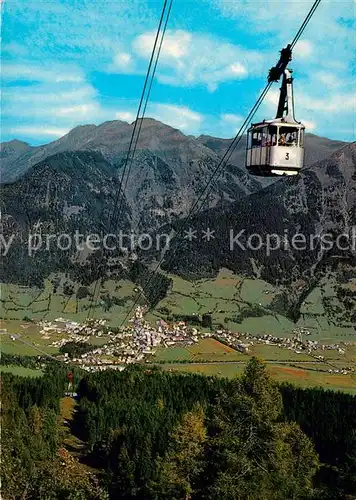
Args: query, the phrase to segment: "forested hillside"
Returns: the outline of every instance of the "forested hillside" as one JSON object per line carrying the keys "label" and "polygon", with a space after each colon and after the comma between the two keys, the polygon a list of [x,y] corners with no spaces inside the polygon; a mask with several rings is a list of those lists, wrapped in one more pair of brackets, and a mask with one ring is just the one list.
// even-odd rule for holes
{"label": "forested hillside", "polygon": [[82,376],[77,372],[79,398],[70,431],[86,444],[78,461],[71,456],[71,448],[63,443],[58,401],[63,397],[66,381],[65,370],[56,363],[48,365],[46,376],[35,381],[6,374],[2,382],[3,406],[2,417],[2,474],[4,499],[146,499],[208,499],[273,500],[300,499],[321,500],[352,499],[356,493],[355,473],[356,461],[356,412],[355,397],[317,389],[303,390],[288,386],[278,386],[270,380],[263,363],[253,357],[241,378],[230,380],[196,375],[172,374],[153,368],[135,366],[120,372],[110,371]]}
{"label": "forested hillside", "polygon": [[[307,169],[299,176],[284,179],[248,197],[241,203],[234,203],[227,207],[201,211],[187,220],[184,229],[193,231],[194,238],[181,237],[180,222],[174,224],[178,237],[173,239],[162,265],[163,269],[190,279],[215,276],[221,268],[225,267],[236,273],[262,279],[270,283],[284,285],[289,289],[282,309],[291,317],[297,320],[302,299],[313,289],[321,278],[326,276],[338,266],[342,266],[345,271],[355,266],[356,257],[352,234],[356,221],[356,144],[353,143]],[[301,239],[301,244],[295,244],[295,235]],[[212,235],[207,239],[206,232],[208,228]]]}

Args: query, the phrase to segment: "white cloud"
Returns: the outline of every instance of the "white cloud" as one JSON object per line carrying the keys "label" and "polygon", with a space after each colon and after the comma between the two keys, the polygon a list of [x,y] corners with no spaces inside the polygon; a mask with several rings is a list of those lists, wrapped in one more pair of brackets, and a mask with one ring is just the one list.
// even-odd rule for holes
{"label": "white cloud", "polygon": [[58,116],[58,117],[62,116],[66,117],[68,116],[78,118],[89,119],[94,116],[97,116],[100,111],[100,106],[95,103],[88,103],[86,104],[76,105],[69,107],[62,107],[53,109],[54,114]]}
{"label": "white cloud", "polygon": [[[293,66],[304,71],[312,72],[318,64],[318,68],[327,68],[331,65],[336,64],[346,68],[348,62],[352,62],[355,45],[352,23],[354,22],[354,7],[351,0],[343,0],[336,3],[332,0],[323,0],[316,10],[294,49]],[[228,0],[206,0],[215,7],[222,16],[236,22],[238,32],[254,33],[258,34],[262,44],[275,52],[275,59],[278,55],[278,51],[293,39],[313,4],[300,0],[257,0],[242,0],[235,2]],[[305,66],[308,60],[309,65]]]}
{"label": "white cloud", "polygon": [[[316,96],[312,89],[312,82],[309,87],[307,87],[303,90],[300,84],[298,90],[294,90],[294,96],[295,110],[298,115],[304,111],[311,112],[320,112],[325,115],[332,113],[330,117],[335,117],[335,112],[342,111],[348,114],[354,114],[356,102],[353,92],[347,93],[334,93],[330,96]],[[279,98],[279,90],[275,88],[270,90],[265,99],[265,103],[268,105],[269,109],[276,109]]]}
{"label": "white cloud", "polygon": [[11,42],[4,44],[2,44],[1,50],[3,54],[8,54],[12,56],[19,56],[23,57],[28,55],[28,48],[24,45],[17,42]]}
{"label": "white cloud", "polygon": [[133,112],[127,111],[120,111],[115,113],[115,118],[117,119],[131,123],[135,120],[136,116]]}
{"label": "white cloud", "polygon": [[[145,117],[148,118],[153,118],[175,128],[179,129],[186,133],[192,134],[196,134],[200,133],[200,129],[205,117],[204,115],[193,110],[186,106],[169,104],[151,101],[148,105]],[[115,112],[115,118],[132,123],[136,118],[136,111],[133,103],[130,103],[129,107]]]}
{"label": "white cloud", "polygon": [[316,130],[317,128],[317,124],[315,122],[307,120],[303,120],[303,124],[305,125],[307,132],[312,132]]}
{"label": "white cloud", "polygon": [[82,0],[58,2],[54,1],[24,2],[20,0],[13,0],[5,3],[4,11],[9,18],[16,19],[30,27],[26,32],[25,43],[32,57],[41,63],[54,56],[57,61],[78,61],[85,70],[97,70],[105,67],[111,62],[116,50],[138,33],[143,32],[148,29],[155,29],[157,25],[157,14],[155,6],[143,6],[142,0],[116,1],[101,2]]}
{"label": "white cloud", "polygon": [[44,66],[39,66],[27,64],[17,64],[2,62],[2,79],[14,81],[19,80],[27,80],[55,83],[68,82],[79,83],[84,81],[83,72],[79,69],[74,69],[67,65],[60,65],[56,64]]}
{"label": "white cloud", "polygon": [[9,129],[9,132],[13,134],[20,134],[26,136],[32,136],[36,137],[40,136],[47,136],[57,138],[61,137],[69,132],[70,129],[58,128],[42,126],[19,126],[17,127],[13,127]]}
{"label": "white cloud", "polygon": [[[162,83],[179,86],[191,86],[203,84],[211,91],[215,90],[220,83],[238,79],[246,78],[248,74],[259,74],[261,70],[261,64],[263,57],[260,52],[248,50],[205,34],[195,33],[182,30],[168,31],[163,42],[157,74],[157,79]],[[155,32],[147,32],[135,38],[132,47],[137,57],[146,60],[150,56],[154,42]]]}
{"label": "white cloud", "polygon": [[309,58],[312,54],[314,49],[313,45],[310,41],[301,39],[296,43],[294,50],[294,53],[295,57],[305,58]]}
{"label": "white cloud", "polygon": [[52,82],[44,81],[32,85],[7,87],[3,92],[3,98],[2,115],[17,120],[27,117],[42,119],[46,117],[54,121],[58,119],[70,121],[74,119],[80,120],[94,117],[98,110],[98,105],[96,101],[96,92],[94,88],[85,82],[61,81]]}
{"label": "white cloud", "polygon": [[[336,3],[332,0],[323,0],[318,7],[295,47],[292,61],[290,65],[294,70],[295,86],[295,110],[297,119],[310,124],[310,128],[319,134],[331,137],[342,137],[341,130],[350,130],[354,121],[355,111],[355,91],[354,80],[355,62],[354,58],[355,40],[353,25],[354,21],[354,4],[352,0],[343,0]],[[296,0],[243,0],[236,2],[228,0],[205,0],[224,18],[236,23],[236,29],[239,35],[256,33],[255,43],[267,47],[270,52],[268,59],[272,66],[278,58],[278,51],[294,38],[313,3]],[[275,115],[279,92],[272,90],[258,113],[258,119],[271,117]],[[352,140],[354,135],[348,132],[345,138]],[[269,65],[266,60],[264,67]]]}
{"label": "white cloud", "polygon": [[[115,114],[112,110],[104,108],[100,105],[96,90],[82,78],[57,78],[62,65],[53,66],[53,75],[49,77],[48,70],[41,71],[28,65],[27,74],[35,74],[37,79],[42,77],[42,81],[33,80],[31,84],[25,85],[10,85],[3,90],[2,115],[2,128],[9,134],[22,136],[27,138],[32,136],[36,142],[51,137],[59,137],[77,125],[91,123],[98,123],[114,118]],[[7,75],[14,75],[15,83],[19,73],[17,64],[12,69],[8,63],[7,68]],[[80,71],[73,66],[72,75],[80,76]]]}
{"label": "white cloud", "polygon": [[[189,50],[192,43],[192,34],[182,30],[178,30],[174,32],[168,31],[166,32],[160,55],[161,61],[174,59],[178,60],[189,55]],[[149,32],[141,35],[136,38],[133,43],[133,50],[139,55],[145,57],[150,57],[154,44],[156,33],[154,32]]]}
{"label": "white cloud", "polygon": [[4,106],[7,107],[18,104],[24,112],[25,111],[24,104],[28,107],[32,107],[31,104],[43,106],[66,104],[84,103],[93,99],[96,95],[96,90],[90,85],[86,83],[80,84],[66,83],[62,82],[55,85],[45,83],[38,83],[28,86],[20,86],[12,85],[2,90],[2,94],[4,101]]}
{"label": "white cloud", "polygon": [[[4,90],[4,103],[2,113],[3,119],[9,134],[19,135],[27,138],[33,136],[36,141],[50,137],[60,137],[77,125],[89,123],[99,124],[107,120],[118,119],[132,123],[135,119],[136,115],[137,102],[127,102],[120,110],[121,104],[102,105],[99,100],[99,96],[94,88],[85,81],[63,80],[53,77],[53,81],[49,81],[47,72],[41,73],[37,72],[44,80],[39,82],[35,81],[31,85],[21,86],[10,86]],[[200,113],[193,111],[189,107],[150,101],[146,113],[146,117],[151,117],[189,133],[198,133],[200,128],[203,117]],[[10,65],[8,74],[18,74],[17,70],[10,70]],[[34,69],[29,67],[29,72],[34,73]]]}
{"label": "white cloud", "polygon": [[[11,86],[3,91],[3,125],[29,123],[38,129],[45,122],[47,130],[66,129],[81,123],[96,123],[115,118],[131,121],[135,120],[136,102],[131,106],[123,99],[120,104],[106,101],[107,96],[102,96],[86,81],[90,72],[115,71],[119,73],[145,75],[153,44],[159,9],[156,2],[143,3],[139,0],[106,2],[104,9],[102,4],[85,0],[57,2],[41,2],[41,10],[36,2],[24,2],[14,0],[5,4],[4,11],[7,16],[21,20],[29,27],[25,37],[12,41],[7,32],[2,48],[6,56],[3,62],[3,81]],[[183,18],[178,9],[170,20],[162,50],[156,77],[160,83],[177,86],[199,86],[204,99],[204,89],[214,92],[223,82],[238,81],[241,91],[255,78],[265,78],[267,69],[275,63],[280,49],[294,36],[310,7],[309,3],[299,0],[242,0],[235,2],[228,0],[202,0],[209,3],[208,12],[217,17],[216,32],[221,34],[223,15],[228,18],[226,37],[248,44],[244,47],[226,41],[211,34],[188,31],[194,22],[200,11]],[[334,1],[323,0],[296,47],[292,64],[296,86],[296,118],[318,125],[315,132],[331,136],[336,133],[335,116],[337,116],[337,131],[350,130],[354,111],[352,70],[355,66],[353,61],[354,37],[350,21],[353,17],[354,5],[352,0]],[[207,117],[185,106],[164,105],[160,108],[151,103],[147,115],[161,119],[190,133],[199,133],[208,125],[211,135],[227,134],[236,125],[221,118],[219,107],[215,115]],[[273,117],[276,107],[267,101],[261,108],[262,117]],[[158,99],[173,99],[166,87],[167,97],[162,93]],[[175,89],[175,96],[185,102],[185,96]],[[5,60],[8,56],[19,62],[15,65]],[[22,80],[31,80],[33,85],[21,85]],[[208,25],[199,25],[207,31],[211,20],[207,19]],[[247,103],[240,93],[242,107]],[[212,5],[218,6],[218,12],[212,11]],[[235,21],[236,31],[230,28]]]}
{"label": "white cloud", "polygon": [[220,117],[223,122],[227,123],[234,124],[234,125],[242,123],[244,119],[242,116],[233,114],[221,114]]}
{"label": "white cloud", "polygon": [[327,71],[320,71],[316,73],[315,72],[315,77],[323,84],[327,85],[329,87],[334,87],[332,88],[341,87],[342,83],[339,78],[336,77],[334,73],[331,73]]}
{"label": "white cloud", "polygon": [[[300,81],[294,91],[294,102],[296,119],[302,122],[306,127],[307,132],[313,132],[328,137],[332,136],[335,130],[335,116],[342,117],[343,123],[351,123],[356,113],[356,103],[354,93],[346,86],[337,94],[334,89],[330,95],[325,91],[325,86],[319,86],[319,95],[315,89],[315,82]],[[277,88],[273,88],[268,93],[255,121],[265,118],[269,119],[275,117],[279,96],[279,92]]]}
{"label": "white cloud", "polygon": [[341,111],[351,113],[353,114],[355,111],[355,98],[354,94],[335,94],[329,97],[319,98],[314,98],[309,95],[304,94],[300,94],[298,100],[300,106],[305,109],[311,111],[320,111],[326,114],[327,112],[334,113]]}
{"label": "white cloud", "polygon": [[201,114],[196,112],[185,106],[157,103],[153,103],[149,105],[146,115],[154,118],[168,124],[185,132],[191,133],[195,133],[199,131],[201,122],[203,118]]}
{"label": "white cloud", "polygon": [[221,113],[218,117],[210,116],[205,120],[204,127],[204,133],[215,136],[220,137],[226,138],[230,138],[236,135],[240,128],[245,118],[240,115],[229,113]]}
{"label": "white cloud", "polygon": [[119,52],[114,56],[113,65],[113,70],[118,69],[123,71],[128,70],[132,70],[133,66],[133,61],[132,57],[129,53],[125,52]]}
{"label": "white cloud", "polygon": [[[182,131],[183,133],[197,136],[203,134],[208,134],[213,136],[230,138],[235,135],[245,117],[234,114],[222,114],[217,116],[200,113],[184,105],[177,105],[155,102],[150,102],[147,110],[146,117],[153,118]],[[131,122],[136,118],[134,108],[119,110],[116,114],[116,118]]]}

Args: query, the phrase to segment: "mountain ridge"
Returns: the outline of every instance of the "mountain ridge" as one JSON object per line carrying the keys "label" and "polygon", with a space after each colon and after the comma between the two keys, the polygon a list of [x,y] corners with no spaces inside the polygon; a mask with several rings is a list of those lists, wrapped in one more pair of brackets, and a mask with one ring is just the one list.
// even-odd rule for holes
{"label": "mountain ridge", "polygon": [[[118,179],[122,179],[125,170],[125,194],[131,208],[133,224],[147,230],[169,222],[173,219],[187,214],[192,203],[199,195],[204,186],[205,178],[209,178],[219,162],[219,158],[214,151],[200,144],[193,138],[185,135],[178,130],[152,119],[145,119],[143,123],[137,149],[134,158],[130,159],[126,168],[128,148],[134,124],[117,121],[105,122],[99,126],[89,125],[77,127],[61,138],[44,147],[34,148],[25,148],[24,154],[15,157],[14,163],[18,172],[26,165],[26,169],[18,179],[41,162],[53,157],[54,154],[64,154],[71,151],[84,151],[97,153],[116,170]],[[261,185],[260,181],[251,177],[242,169],[228,165],[220,178],[214,183],[209,201],[211,207],[223,203],[228,203],[260,189]],[[8,182],[15,182],[17,177],[12,177]]]}
{"label": "mountain ridge", "polygon": [[[2,182],[6,183],[20,177],[31,166],[53,154],[66,151],[83,150],[92,150],[101,152],[107,161],[114,163],[128,148],[135,122],[129,123],[117,120],[111,120],[98,125],[90,124],[77,126],[62,137],[45,145],[32,146],[22,141],[14,140],[1,143],[2,175]],[[232,139],[223,139],[205,135],[197,137],[186,135],[177,129],[152,118],[144,118],[136,150],[147,150],[161,157],[165,161],[175,163],[179,157],[180,163],[187,163],[191,155],[200,152],[200,156],[215,154],[220,157],[226,150],[231,143]],[[306,134],[306,166],[326,157],[347,143],[318,137],[313,134]],[[244,169],[246,139],[245,135],[231,157],[230,163]]]}
{"label": "mountain ridge", "polygon": [[[284,230],[289,229],[291,235],[302,231],[308,236],[326,231],[337,235],[356,226],[356,144],[346,146],[329,157],[306,169],[298,177],[284,178],[263,189],[257,181],[232,164],[227,165],[219,181],[214,183],[212,194],[205,211],[192,218],[190,225],[199,234],[209,228],[215,232],[215,238],[209,242],[183,240],[179,245],[173,240],[166,256],[171,262],[162,266],[164,271],[193,279],[215,275],[220,268],[228,268],[237,274],[259,278],[268,282],[279,283],[285,290],[285,303],[275,306],[290,311],[294,318],[301,301],[322,276],[327,276],[333,259],[341,262],[340,276],[350,268],[356,270],[355,253],[320,254],[319,247],[310,252],[274,251],[266,258],[264,246],[258,251],[229,250],[229,227],[233,228],[236,234],[244,227],[250,233],[283,235]],[[82,233],[101,233],[107,229],[120,183],[125,154],[118,155],[118,163],[114,166],[98,151],[69,151],[55,154],[32,166],[20,179],[2,186],[2,224],[5,238],[16,233],[16,241],[5,261],[2,271],[2,281],[39,285],[52,272],[69,273],[72,279],[87,285],[95,279],[95,269],[99,269],[101,256],[95,253],[79,253],[72,249],[65,252],[56,251],[37,256],[37,260],[27,254],[23,244],[31,233],[40,230],[45,234],[72,233],[77,229]],[[159,232],[169,233],[178,226],[203,187],[206,173],[215,169],[220,158],[213,152],[206,158],[189,159],[189,163],[167,163],[159,156],[148,150],[139,150],[133,163],[133,173],[126,189],[117,229],[128,231],[137,229],[152,234]],[[124,255],[105,254],[104,259],[110,273],[119,273],[136,258],[140,277],[159,257],[155,252],[135,252]],[[156,281],[155,288],[163,292],[169,284],[161,286]]]}

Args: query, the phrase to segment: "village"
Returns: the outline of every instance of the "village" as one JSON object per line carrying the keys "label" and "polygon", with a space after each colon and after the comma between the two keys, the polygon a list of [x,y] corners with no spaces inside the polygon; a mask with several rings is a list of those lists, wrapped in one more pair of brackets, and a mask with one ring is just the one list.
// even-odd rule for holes
{"label": "village", "polygon": [[[317,362],[324,362],[326,351],[335,351],[341,356],[345,354],[348,343],[322,344],[315,340],[308,340],[310,333],[306,328],[295,328],[292,337],[278,337],[271,335],[259,335],[243,334],[222,329],[203,331],[182,321],[168,323],[162,319],[158,319],[153,326],[145,318],[146,308],[138,305],[127,326],[119,328],[110,328],[104,319],[92,319],[83,323],[79,323],[63,318],[58,318],[53,321],[43,320],[39,321],[40,332],[42,339],[48,341],[48,345],[59,349],[69,343],[79,344],[90,343],[91,347],[88,351],[71,357],[67,352],[57,354],[55,358],[63,362],[75,364],[84,370],[92,372],[109,369],[122,370],[129,364],[138,363],[152,363],[158,349],[180,346],[186,347],[198,343],[201,339],[212,337],[241,353],[250,355],[254,345],[261,344],[267,346],[274,346],[292,351],[297,355],[307,354]],[[355,371],[353,367],[348,365],[345,360],[345,366],[331,366],[327,369],[329,373],[347,374]],[[102,344],[96,346],[93,340],[98,341]]]}

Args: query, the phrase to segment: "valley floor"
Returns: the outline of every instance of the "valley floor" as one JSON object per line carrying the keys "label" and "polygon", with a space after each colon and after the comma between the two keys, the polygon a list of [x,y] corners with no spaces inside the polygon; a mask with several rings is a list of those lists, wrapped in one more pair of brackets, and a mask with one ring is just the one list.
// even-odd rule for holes
{"label": "valley floor", "polygon": [[[229,331],[238,338],[238,343],[248,346],[246,350],[229,347],[211,338],[204,339],[193,345],[179,345],[154,349],[154,355],[145,356],[139,361],[160,364],[164,369],[190,371],[229,377],[240,374],[250,356],[254,355],[266,359],[271,376],[279,381],[292,382],[304,387],[319,386],[356,393],[356,329],[350,318],[356,316],[356,301],[346,310],[343,297],[356,291],[356,278],[342,284],[335,273],[312,290],[301,305],[299,322],[294,323],[279,311],[278,304],[285,291],[282,287],[275,287],[261,280],[254,280],[235,275],[227,270],[222,270],[216,278],[191,282],[172,275],[172,286],[167,295],[156,307],[145,315],[145,321],[154,326],[159,319],[169,323],[183,321],[200,332],[204,332],[201,319],[205,314],[211,318],[211,329],[209,336],[214,332]],[[44,289],[38,289],[6,284],[2,286],[0,317],[3,317],[0,334],[1,351],[9,355],[28,356],[58,356],[60,346],[72,338],[61,331],[43,333],[43,322],[50,323],[59,320],[83,323],[87,317],[93,291],[91,287],[84,287],[68,282],[64,276],[58,275],[47,280]],[[105,321],[109,330],[120,326],[140,291],[135,283],[125,280],[117,282],[109,281],[105,283],[95,308],[95,317]],[[268,336],[293,340],[296,336],[310,346],[315,341],[318,347],[301,351],[291,344],[277,345],[267,340]],[[12,371],[20,375],[39,376],[42,371],[20,366],[1,366],[2,371]],[[111,334],[90,335],[86,340],[96,348],[109,344],[112,340]],[[118,363],[117,358],[109,352],[98,355],[99,362]]]}

